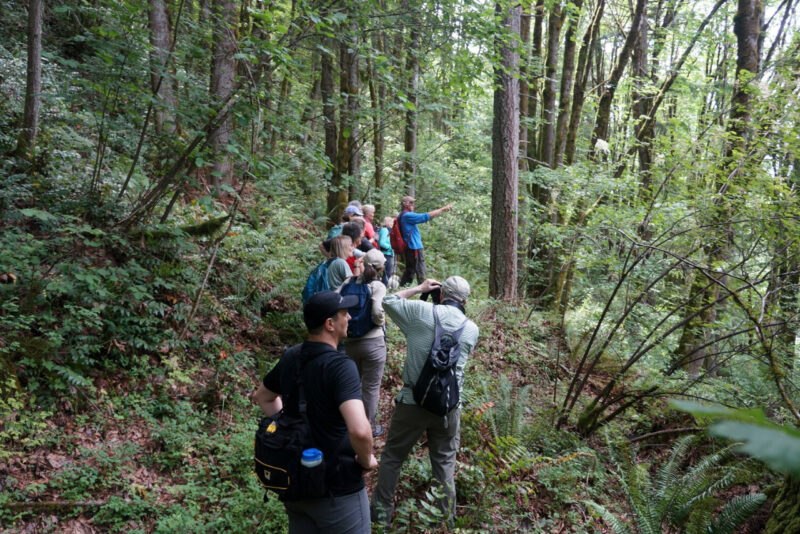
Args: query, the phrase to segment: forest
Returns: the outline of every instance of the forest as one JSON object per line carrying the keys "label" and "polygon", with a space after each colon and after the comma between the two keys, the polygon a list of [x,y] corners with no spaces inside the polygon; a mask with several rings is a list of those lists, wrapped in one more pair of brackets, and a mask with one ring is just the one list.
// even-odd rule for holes
{"label": "forest", "polygon": [[[264,492],[253,473],[253,437],[261,413],[250,396],[284,351],[304,338],[301,292],[312,269],[323,260],[318,246],[352,200],[375,206],[375,222],[399,214],[401,197],[412,195],[421,214],[452,203],[452,210],[421,226],[429,278],[464,277],[473,288],[465,312],[481,331],[465,372],[456,478],[456,518],[448,525],[439,508],[424,442],[403,465],[392,526],[373,532],[716,533],[800,533],[800,239],[800,20],[797,0],[90,0],[0,0],[0,532],[288,532],[283,503]],[[401,381],[407,339],[387,320],[387,354],[377,418],[388,427]],[[377,482],[371,471],[365,475],[368,492]],[[374,440],[377,461],[386,436]]]}

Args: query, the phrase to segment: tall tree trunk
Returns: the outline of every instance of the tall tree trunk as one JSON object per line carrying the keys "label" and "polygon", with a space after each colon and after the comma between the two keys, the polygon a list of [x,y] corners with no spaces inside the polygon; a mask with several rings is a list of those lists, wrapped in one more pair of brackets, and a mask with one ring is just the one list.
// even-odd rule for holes
{"label": "tall tree trunk", "polygon": [[578,56],[577,75],[574,86],[574,92],[564,151],[564,161],[570,166],[574,161],[578,130],[580,124],[586,89],[591,68],[591,60],[597,39],[604,10],[605,0],[598,0],[597,4],[588,27],[586,29],[582,41],[581,49]]}
{"label": "tall tree trunk", "polygon": [[337,49],[337,43],[333,37],[326,37],[324,41],[324,50],[321,55],[321,93],[323,109],[323,118],[325,137],[325,154],[329,164],[328,172],[330,177],[327,193],[327,215],[331,226],[338,224],[342,212],[347,202],[347,190],[343,184],[342,175],[338,165],[338,136],[336,118],[336,106],[334,90],[334,79],[333,56],[332,51]]}
{"label": "tall tree trunk", "polygon": [[530,40],[530,27],[531,15],[528,7],[523,7],[520,25],[520,42],[523,55],[520,60],[520,101],[519,105],[520,125],[520,134],[519,151],[521,156],[519,160],[519,171],[524,172],[529,171],[529,164],[527,156],[528,152],[529,127],[528,122],[529,117],[530,87],[528,82],[530,73],[530,56],[529,52]]}
{"label": "tall tree trunk", "polygon": [[321,92],[320,87],[321,85],[319,52],[315,52],[312,58],[311,66],[312,80],[307,103],[304,108],[301,122],[309,126],[300,139],[300,145],[304,146],[314,137],[317,122],[315,108],[317,104],[321,99]]}
{"label": "tall tree trunk", "polygon": [[558,82],[557,75],[561,29],[563,24],[563,10],[559,2],[552,5],[548,21],[547,44],[547,53],[545,63],[545,77],[542,101],[542,121],[540,147],[540,159],[551,168],[555,168],[556,90]]}
{"label": "tall tree trunk", "polygon": [[637,0],[632,22],[627,36],[614,68],[609,78],[606,82],[598,106],[592,139],[590,157],[596,157],[596,144],[598,140],[608,141],[611,107],[617,86],[628,62],[641,25],[641,20],[646,8],[646,0]]}
{"label": "tall tree trunk", "polygon": [[[342,95],[345,99],[343,106],[344,113],[340,114],[341,125],[340,132],[340,159],[346,154],[347,160],[342,162],[346,165],[346,172],[349,177],[348,191],[350,200],[360,197],[360,149],[358,116],[359,104],[359,82],[358,27],[353,23],[350,28],[348,43],[342,47],[341,66],[340,76],[342,80],[340,84]],[[347,134],[346,147],[343,151],[342,138]]]}
{"label": "tall tree trunk", "polygon": [[[542,54],[542,45],[545,7],[544,0],[536,0],[534,8],[534,26],[531,45],[531,52],[528,63],[531,67],[525,68],[529,73],[530,84],[529,89],[529,109],[528,116],[534,119],[538,118],[539,109],[540,85],[543,61]],[[540,126],[533,122],[529,127],[527,153],[530,165],[542,160],[539,152]]]}
{"label": "tall tree trunk", "polygon": [[269,143],[267,149],[267,153],[271,158],[276,154],[277,146],[281,140],[281,132],[285,120],[283,116],[291,89],[292,72],[290,70],[285,73],[280,85],[280,91],[279,96],[275,104],[269,126],[271,130]]}
{"label": "tall tree trunk", "polygon": [[[528,129],[527,156],[529,166],[531,170],[541,163],[543,159],[540,151],[543,128],[538,120],[539,112],[539,90],[542,76],[543,56],[543,49],[542,45],[545,14],[545,5],[544,0],[536,0],[534,11],[534,26],[532,35],[531,52],[528,68],[530,83],[529,90],[529,107],[528,116],[533,119]],[[538,233],[532,227],[526,247],[526,255],[528,259],[527,287],[526,292],[538,298],[543,297],[550,286],[548,278],[545,274],[552,252],[545,243],[538,240]],[[532,214],[532,220],[545,218],[547,208],[550,204],[551,193],[549,188],[539,183],[534,183],[529,186],[531,198],[536,201],[536,213]]]}
{"label": "tall tree trunk", "polygon": [[[385,84],[378,78],[373,59],[368,60],[369,68],[369,87],[372,110],[372,124],[373,158],[374,166],[373,179],[376,192],[380,192],[384,185],[383,173],[384,159],[385,95]],[[382,55],[382,35],[379,34],[374,45],[378,52]],[[381,195],[377,194],[375,203],[377,213],[382,213],[380,200]]]}
{"label": "tall tree trunk", "polygon": [[152,48],[150,56],[151,68],[151,87],[157,101],[155,108],[155,127],[157,133],[174,134],[177,128],[175,114],[176,104],[170,70],[171,33],[169,16],[166,3],[162,0],[149,0],[149,8],[148,12],[150,27],[150,41]]}
{"label": "tall tree trunk", "polygon": [[554,163],[554,167],[558,167],[562,163],[565,152],[572,93],[575,70],[575,58],[576,42],[575,35],[580,19],[583,0],[575,0],[574,5],[575,13],[567,19],[568,26],[564,38],[564,48],[562,74],[560,84],[558,107],[558,117],[556,125],[556,133]]}
{"label": "tall tree trunk", "polygon": [[408,78],[407,95],[408,101],[404,134],[404,156],[402,168],[404,180],[409,195],[415,196],[417,167],[417,114],[420,67],[418,54],[420,46],[420,31],[417,24],[413,24],[410,33],[410,38],[406,52],[407,56],[406,69]]}
{"label": "tall tree trunk", "polygon": [[[738,0],[737,13],[735,17],[734,32],[737,38],[737,69],[729,121],[725,157],[713,184],[714,204],[710,212],[707,227],[713,230],[706,238],[705,254],[709,265],[723,265],[732,237],[733,230],[730,220],[736,209],[729,200],[737,195],[730,193],[740,181],[740,173],[745,163],[744,157],[751,112],[751,81],[758,72],[760,55],[759,40],[761,11],[762,5],[759,0]],[[713,368],[715,348],[711,346],[702,349],[706,344],[704,339],[709,338],[709,325],[715,324],[720,306],[711,306],[701,315],[687,323],[682,335],[677,352],[688,363],[690,372],[697,373],[700,361],[707,370]],[[703,302],[708,303],[716,301],[720,291],[719,284],[708,285],[705,276],[697,272],[693,291],[703,292]],[[690,365],[691,359],[699,362],[694,366]],[[692,312],[687,306],[687,314]],[[705,283],[704,288],[698,287]]]}
{"label": "tall tree trunk", "polygon": [[746,142],[751,113],[751,103],[752,99],[751,80],[759,71],[760,53],[760,23],[763,5],[759,0],[738,0],[737,13],[734,20],[734,33],[737,38],[737,67],[736,78],[731,103],[731,110],[728,130],[733,141],[729,143],[726,156],[731,159],[735,151]]}
{"label": "tall tree trunk", "polygon": [[39,111],[40,104],[41,82],[42,22],[43,0],[29,0],[28,11],[26,84],[23,126],[16,147],[16,153],[20,156],[27,156],[33,151],[38,133]]}
{"label": "tall tree trunk", "polygon": [[[650,110],[653,100],[652,94],[646,87],[649,81],[648,58],[648,21],[646,11],[642,16],[633,52],[632,69],[634,78],[633,101],[632,110],[634,122],[637,126],[643,123]],[[653,135],[653,126],[645,128],[637,128],[636,148],[639,162],[639,196],[645,205],[649,205],[652,199],[651,169],[652,163],[651,146]],[[650,233],[644,224],[639,227],[639,235],[648,240]],[[651,122],[647,124],[655,124]]]}
{"label": "tall tree trunk", "polygon": [[357,133],[356,110],[357,106],[358,74],[357,45],[349,39],[355,39],[355,33],[351,32],[347,37],[340,42],[339,54],[340,66],[340,94],[343,100],[339,115],[340,123],[337,152],[337,170],[343,177],[348,176],[347,192],[351,198],[355,198],[357,161],[357,146],[356,137]]}
{"label": "tall tree trunk", "polygon": [[[217,22],[214,26],[214,37],[213,56],[210,91],[214,99],[218,102],[222,102],[228,99],[232,93],[235,74],[235,60],[234,56],[236,48],[237,8],[234,0],[216,0],[214,4],[215,15]],[[211,136],[211,144],[215,159],[212,172],[212,183],[216,189],[222,184],[228,184],[232,183],[233,167],[233,162],[226,148],[228,144],[233,123],[230,113],[226,118],[214,131]]]}
{"label": "tall tree trunk", "polygon": [[[519,133],[519,90],[517,42],[503,42],[500,53],[502,67],[495,70],[495,81],[492,156],[492,219],[490,254],[489,293],[491,297],[514,301],[517,297],[517,224]],[[504,15],[500,4],[496,4],[496,13],[504,16],[504,23],[512,36],[519,36],[520,28],[521,7],[517,5],[508,9]]]}

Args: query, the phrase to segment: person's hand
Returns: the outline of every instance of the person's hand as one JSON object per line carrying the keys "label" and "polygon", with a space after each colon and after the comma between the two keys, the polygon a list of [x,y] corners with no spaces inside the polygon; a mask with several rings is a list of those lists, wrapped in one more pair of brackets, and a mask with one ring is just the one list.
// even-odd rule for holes
{"label": "person's hand", "polygon": [[445,206],[441,209],[445,212],[449,211],[453,208],[453,204],[449,204]]}
{"label": "person's hand", "polygon": [[377,468],[378,464],[377,460],[374,455],[375,454],[370,454],[366,465],[362,462],[358,455],[356,454],[355,458],[357,462],[361,465],[363,469],[368,470],[372,470]]}
{"label": "person's hand", "polygon": [[364,269],[363,262],[363,257],[356,260],[355,259],[353,270],[352,268],[353,275],[358,275],[362,274]]}
{"label": "person's hand", "polygon": [[420,292],[423,293],[429,292],[433,290],[441,287],[441,283],[434,279],[425,279],[419,286]]}

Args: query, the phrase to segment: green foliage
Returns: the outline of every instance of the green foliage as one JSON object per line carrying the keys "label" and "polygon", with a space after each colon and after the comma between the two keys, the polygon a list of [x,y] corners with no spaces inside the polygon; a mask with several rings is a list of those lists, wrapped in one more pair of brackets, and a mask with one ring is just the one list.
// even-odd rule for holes
{"label": "green foliage", "polygon": [[[677,529],[691,533],[730,533],[754,513],[766,499],[763,493],[736,497],[727,502],[724,509],[714,518],[713,513],[719,503],[716,494],[736,484],[749,481],[753,474],[743,465],[732,463],[734,446],[730,446],[702,457],[692,465],[683,465],[698,440],[693,436],[684,436],[675,442],[668,457],[652,477],[647,465],[638,464],[632,451],[622,450],[622,462],[617,465],[619,481],[626,498],[636,531],[643,534],[658,534],[666,528]],[[630,528],[606,507],[591,501],[586,505],[595,510],[618,534],[627,534],[631,532]]]}
{"label": "green foliage", "polygon": [[526,423],[530,404],[531,386],[527,385],[516,388],[506,376],[501,376],[496,390],[488,397],[494,399],[494,405],[488,412],[488,419],[493,436],[497,439],[505,436],[522,437],[529,433]]}
{"label": "green foliage", "polygon": [[688,401],[675,400],[671,403],[676,409],[687,412],[701,419],[711,419],[715,421],[709,428],[709,432],[713,435],[741,443],[736,449],[763,462],[776,471],[800,478],[800,430],[786,425],[780,426],[767,419],[761,410],[736,410],[717,405],[702,404]]}
{"label": "green foliage", "polygon": [[193,282],[193,271],[183,266],[178,270],[172,266],[174,258],[191,250],[193,243],[184,241],[182,233],[173,231],[168,238],[152,241],[142,250],[118,235],[87,224],[73,216],[31,208],[6,212],[6,219],[28,224],[30,231],[23,231],[21,226],[13,226],[0,237],[0,246],[9,252],[0,261],[0,271],[16,273],[19,283],[9,288],[5,287],[0,324],[7,342],[0,347],[0,356],[25,368],[32,378],[56,391],[64,391],[70,387],[88,387],[86,373],[110,357],[125,358],[134,353],[154,353],[175,343],[174,331],[164,328],[164,323],[181,319],[183,306],[174,295],[180,286]]}

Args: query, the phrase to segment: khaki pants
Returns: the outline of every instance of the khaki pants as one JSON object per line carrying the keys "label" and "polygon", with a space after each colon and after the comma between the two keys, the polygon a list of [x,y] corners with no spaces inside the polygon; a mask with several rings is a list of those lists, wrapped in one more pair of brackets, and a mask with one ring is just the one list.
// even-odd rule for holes
{"label": "khaki pants", "polygon": [[423,433],[427,432],[427,441],[433,474],[442,487],[445,497],[438,504],[447,518],[452,521],[455,510],[455,489],[454,474],[460,434],[460,409],[455,409],[445,417],[439,416],[415,405],[397,403],[391,420],[386,443],[379,463],[378,480],[372,497],[371,510],[372,520],[389,525],[394,508],[393,500],[403,462]]}
{"label": "khaki pants", "polygon": [[369,422],[374,427],[378,404],[380,387],[386,359],[386,348],[385,339],[382,335],[377,337],[349,339],[344,340],[344,348],[347,355],[356,363],[362,384],[362,397]]}

